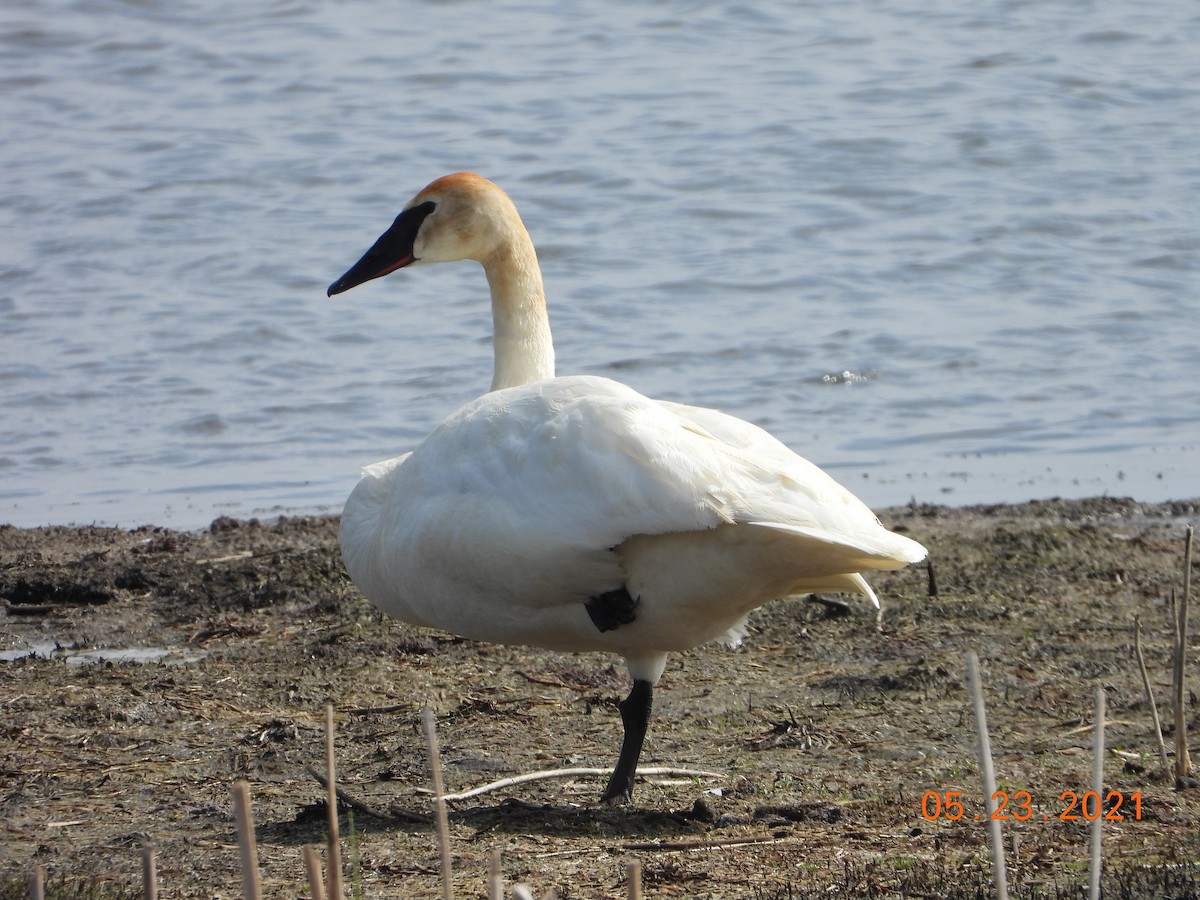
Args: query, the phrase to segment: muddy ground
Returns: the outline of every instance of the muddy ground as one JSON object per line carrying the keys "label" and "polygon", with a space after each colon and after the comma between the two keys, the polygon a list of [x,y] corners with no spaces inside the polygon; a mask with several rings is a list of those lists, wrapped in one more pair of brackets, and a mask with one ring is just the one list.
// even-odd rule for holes
{"label": "muddy ground", "polygon": [[[1200,897],[1200,788],[1161,775],[1149,710],[1131,653],[1133,617],[1140,613],[1149,670],[1162,709],[1170,682],[1170,591],[1181,586],[1184,525],[1198,517],[1199,501],[1163,505],[1098,499],[965,509],[918,507],[888,510],[882,518],[931,548],[937,595],[923,566],[872,578],[886,609],[881,633],[864,602],[844,609],[803,598],[775,603],[753,616],[751,637],[739,651],[710,646],[672,659],[662,682],[642,764],[712,770],[722,777],[647,779],[628,808],[598,808],[602,777],[532,783],[454,804],[450,822],[457,896],[485,897],[488,857],[500,848],[506,877],[567,898],[624,897],[625,861],[640,858],[648,897],[986,896],[991,882],[971,709],[964,685],[965,652],[980,654],[998,781],[1026,822],[1005,822],[1010,884],[1015,897],[1079,897],[1086,881],[1087,821],[1059,817],[1090,786],[1093,701],[1097,686],[1105,689],[1109,716],[1106,791],[1123,802],[1104,834],[1105,896]],[[250,781],[266,897],[307,897],[300,848],[324,840],[323,791],[308,771],[322,766],[323,703],[336,704],[339,775],[351,794],[390,818],[356,812],[345,867],[364,897],[439,897],[438,856],[431,826],[406,815],[431,810],[420,708],[428,701],[436,711],[448,791],[542,768],[612,765],[622,732],[615,704],[629,686],[617,659],[481,645],[383,619],[358,595],[340,567],[334,518],[299,518],[270,522],[218,520],[207,530],[0,527],[0,650],[8,651],[0,665],[0,897],[23,896],[26,876],[40,863],[48,873],[53,896],[141,896],[140,846],[155,845],[163,898],[241,896],[229,785],[238,777]],[[1192,753],[1200,755],[1195,637],[1189,653]],[[962,791],[963,818],[945,818],[948,791]]]}

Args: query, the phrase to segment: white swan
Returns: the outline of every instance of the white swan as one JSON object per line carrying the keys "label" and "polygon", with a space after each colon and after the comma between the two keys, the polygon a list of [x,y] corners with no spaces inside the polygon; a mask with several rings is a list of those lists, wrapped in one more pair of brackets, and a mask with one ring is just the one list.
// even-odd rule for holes
{"label": "white swan", "polygon": [[367,598],[386,613],[413,624],[436,627],[471,639],[572,651],[610,651],[623,655],[634,683],[620,707],[625,738],[602,800],[628,800],[651,711],[652,692],[669,654],[719,639],[735,646],[744,634],[747,613],[775,598],[810,591],[848,591],[876,597],[859,572],[900,567],[926,557],[924,546],[887,530],[865,505],[829,477],[758,427],[717,411],[651,400],[615,380],[588,376],[557,377],[540,271],[531,240],[507,194],[479,175],[460,173],[438,179],[416,195],[362,259],[327,289],[331,296],[410,264],[477,259],[491,286],[495,360],[492,390],[453,413],[408,455],[369,466],[345,505],[339,538],[348,572]]}

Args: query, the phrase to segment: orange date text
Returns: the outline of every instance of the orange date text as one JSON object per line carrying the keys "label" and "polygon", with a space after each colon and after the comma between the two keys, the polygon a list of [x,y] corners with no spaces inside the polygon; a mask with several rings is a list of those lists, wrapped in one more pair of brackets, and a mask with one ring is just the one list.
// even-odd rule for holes
{"label": "orange date text", "polygon": [[[921,816],[928,821],[990,818],[1000,820],[1026,821],[1035,818],[1034,799],[1029,791],[1021,790],[1010,792],[999,790],[992,795],[993,811],[988,815],[970,815],[962,799],[962,790],[925,791],[921,801]],[[1127,819],[1141,820],[1141,791],[1127,793],[1111,790],[1102,793],[1090,790],[1081,793],[1067,789],[1061,793],[1052,811],[1041,814],[1041,819],[1048,820],[1053,818],[1064,821],[1094,820],[1118,821]]]}

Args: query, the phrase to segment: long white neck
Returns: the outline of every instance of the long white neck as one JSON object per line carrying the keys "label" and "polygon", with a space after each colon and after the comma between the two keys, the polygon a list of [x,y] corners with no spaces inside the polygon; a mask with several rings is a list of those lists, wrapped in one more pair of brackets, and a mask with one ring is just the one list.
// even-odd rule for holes
{"label": "long white neck", "polygon": [[493,339],[495,362],[491,391],[555,377],[554,353],[540,270],[532,242],[522,227],[494,253],[481,261],[491,289],[494,334]]}

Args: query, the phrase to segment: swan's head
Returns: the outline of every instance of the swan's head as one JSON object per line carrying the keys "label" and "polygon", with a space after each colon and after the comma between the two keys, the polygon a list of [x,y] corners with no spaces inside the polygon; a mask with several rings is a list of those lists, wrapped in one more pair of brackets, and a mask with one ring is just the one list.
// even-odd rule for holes
{"label": "swan's head", "polygon": [[392,224],[358,262],[328,288],[327,295],[331,296],[414,263],[447,262],[468,259],[483,261],[510,244],[524,229],[511,199],[495,184],[474,173],[457,173],[437,179],[411,199]]}

